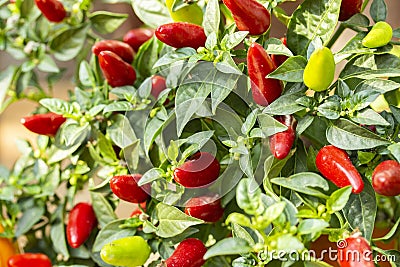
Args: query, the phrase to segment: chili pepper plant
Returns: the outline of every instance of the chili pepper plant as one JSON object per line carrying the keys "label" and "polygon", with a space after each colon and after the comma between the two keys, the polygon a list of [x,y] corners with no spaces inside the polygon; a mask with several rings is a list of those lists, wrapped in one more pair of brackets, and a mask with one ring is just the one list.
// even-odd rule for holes
{"label": "chili pepper plant", "polygon": [[[94,9],[93,1],[47,0],[0,0],[0,49],[15,58],[19,64],[0,67],[0,113],[15,102],[26,99],[37,103],[37,108],[20,120],[27,130],[37,134],[36,142],[16,141],[21,156],[10,170],[0,166],[0,238],[1,261],[0,266],[48,266],[51,260],[52,266],[166,266],[170,267],[275,266],[400,266],[399,238],[400,210],[400,57],[400,29],[387,22],[389,0],[300,0],[294,12],[285,11],[285,0],[174,0],[144,0],[120,1],[133,10],[144,26],[110,40],[109,36],[120,27],[129,15]],[[53,97],[54,89],[65,74],[61,62],[72,62],[73,83],[65,100]],[[319,246],[321,238],[330,241],[335,252],[324,257],[312,253],[311,247]],[[131,205],[131,216],[117,217],[115,210],[123,200]],[[271,36],[271,31],[278,23],[287,26],[281,36]],[[344,256],[349,250],[369,255],[361,259]],[[345,30],[352,35],[342,45],[336,42]],[[81,192],[88,198],[84,203],[75,196]],[[375,229],[385,228],[384,234],[376,236]],[[13,246],[16,241],[19,245],[18,253]]]}

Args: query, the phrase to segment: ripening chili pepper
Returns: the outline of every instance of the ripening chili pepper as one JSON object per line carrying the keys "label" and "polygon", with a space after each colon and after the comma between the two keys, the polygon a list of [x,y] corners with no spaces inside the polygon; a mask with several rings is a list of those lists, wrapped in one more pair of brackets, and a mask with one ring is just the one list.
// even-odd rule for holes
{"label": "ripening chili pepper", "polygon": [[318,48],[312,53],[304,70],[303,77],[304,82],[306,86],[315,91],[325,91],[333,81],[335,72],[335,63],[333,55],[330,49],[326,47],[321,47],[323,48]]}
{"label": "ripening chili pepper", "polygon": [[216,222],[222,218],[224,211],[223,206],[222,208],[220,197],[217,195],[203,195],[205,196],[195,197],[188,200],[185,205],[185,213],[190,216],[200,219],[206,222],[212,222],[210,223]]}
{"label": "ripening chili pepper", "polygon": [[360,233],[356,233],[351,236],[345,239],[338,242],[338,262],[341,267],[374,267],[375,265],[373,259],[373,254],[371,248],[366,239],[361,236]]}
{"label": "ripening chili pepper", "polygon": [[110,181],[110,187],[113,193],[120,199],[133,203],[141,203],[145,201],[149,198],[149,194],[151,190],[150,184],[146,184],[140,187],[138,183],[142,176],[143,175],[137,174],[131,175],[124,175],[114,176]]}
{"label": "ripening chili pepper", "polygon": [[157,99],[160,93],[167,88],[166,84],[166,80],[164,77],[157,75],[156,75],[151,78],[152,85],[151,94],[155,98]]}
{"label": "ripening chili pepper", "polygon": [[81,202],[81,203],[76,204],[70,212],[67,226],[66,231],[68,244],[73,248],[77,248],[81,246],[89,237],[92,231],[97,225],[97,221],[95,213],[92,206],[90,204]]}
{"label": "ripening chili pepper", "polygon": [[128,236],[113,241],[103,246],[101,250],[100,255],[103,261],[111,265],[116,266],[141,266],[145,264],[150,255],[151,251],[150,247],[144,239],[140,236]]}
{"label": "ripening chili pepper", "polygon": [[287,157],[295,140],[296,134],[295,130],[297,123],[293,116],[289,115],[282,116],[278,116],[276,119],[281,123],[288,127],[288,129],[282,132],[277,133],[271,136],[270,136],[269,140],[270,150],[274,157],[278,159],[283,159]]}
{"label": "ripening chili pepper", "polygon": [[332,145],[328,145],[319,150],[316,159],[316,166],[323,176],[332,182],[337,186],[341,188],[347,186],[351,185],[353,189],[352,188],[352,192],[357,194],[363,191],[364,183],[361,176],[356,168],[355,168],[348,155],[345,151]]}
{"label": "ripening chili pepper", "polygon": [[166,5],[169,11],[171,18],[176,22],[187,22],[199,25],[202,25],[203,17],[203,12],[201,8],[196,3],[192,3],[179,9],[175,11],[172,11],[175,0],[166,0]]}
{"label": "ripening chili pepper", "polygon": [[23,254],[19,254],[12,256],[8,259],[8,267],[52,267],[52,264],[49,258],[45,254],[37,253],[27,253]]}
{"label": "ripening chili pepper", "polygon": [[362,41],[362,45],[369,48],[374,48],[381,47],[389,43],[392,38],[393,34],[393,32],[392,28],[389,23],[382,21],[378,21],[372,28]]}
{"label": "ripening chili pepper", "polygon": [[50,113],[41,114],[37,114],[29,116],[23,117],[21,120],[21,124],[25,127],[32,132],[42,135],[53,136],[55,136],[59,128],[66,120],[62,115],[54,114],[56,113],[48,112]]}
{"label": "ripening chili pepper", "polygon": [[[9,258],[17,253],[16,247],[14,245],[11,239],[0,237],[0,267],[6,267]],[[0,223],[0,233],[4,233],[4,229]]]}
{"label": "ripening chili pepper", "polygon": [[372,177],[372,181],[374,190],[379,194],[386,196],[395,196],[400,195],[400,165],[397,161],[393,160],[387,160],[380,163],[374,170]]}
{"label": "ripening chili pepper", "polygon": [[263,106],[267,106],[275,100],[281,95],[282,91],[282,85],[281,81],[274,79],[266,78],[267,75],[276,69],[276,67],[271,58],[260,44],[254,42],[250,47],[248,51],[247,57],[248,69],[248,74],[250,78],[253,98],[256,103]]}
{"label": "ripening chili pepper", "polygon": [[207,152],[199,152],[194,154],[191,158],[180,166],[177,167],[174,171],[173,177],[176,182],[187,188],[193,188],[206,186],[215,181],[219,176],[220,169],[220,165],[217,159],[211,154]]}
{"label": "ripening chili pepper", "polygon": [[97,57],[101,51],[110,51],[116,54],[120,57],[126,62],[128,63],[132,63],[134,55],[134,51],[133,50],[130,46],[129,44],[116,40],[103,40],[96,43],[92,46],[92,51]]}
{"label": "ripening chili pepper", "polygon": [[207,249],[201,240],[194,238],[189,238],[182,241],[177,247],[171,256],[164,262],[167,267],[201,267],[205,262],[203,257],[207,251]]}
{"label": "ripening chili pepper", "polygon": [[142,28],[136,28],[138,29],[133,29],[128,31],[123,37],[123,41],[129,45],[131,46],[131,47],[134,51],[138,51],[141,45],[153,37],[154,33],[154,29]]}
{"label": "ripening chili pepper", "polygon": [[271,18],[270,13],[264,6],[255,0],[223,0],[224,3],[228,8],[231,12],[235,21],[237,28],[241,31],[249,31],[249,35],[259,35],[265,33],[269,29],[270,25]]}
{"label": "ripening chili pepper", "polygon": [[344,21],[348,19],[354,15],[358,13],[360,13],[362,5],[363,0],[342,0],[341,4],[339,17],[339,21]]}
{"label": "ripening chili pepper", "polygon": [[[278,67],[284,63],[287,60],[288,56],[276,54],[272,54],[271,57],[271,58],[274,63],[276,67]],[[285,46],[287,46],[287,39],[284,37],[283,37],[280,39]]]}
{"label": "ripening chili pepper", "polygon": [[67,14],[65,9],[63,5],[60,1],[56,0],[35,0],[35,2],[37,6],[42,13],[49,21],[57,23],[63,21]]}
{"label": "ripening chili pepper", "polygon": [[141,203],[135,204],[134,208],[131,213],[130,217],[136,217],[142,214],[144,210],[145,213],[146,211],[146,204],[147,206],[146,202]]}
{"label": "ripening chili pepper", "polygon": [[136,73],[134,69],[131,65],[127,63],[117,55],[109,50],[100,52],[98,57],[101,70],[102,70],[103,74],[108,82],[112,87],[124,86],[129,85],[133,85],[136,79]]}
{"label": "ripening chili pepper", "polygon": [[155,34],[158,39],[162,42],[166,44],[175,48],[191,47],[195,49],[200,47],[204,47],[207,38],[205,34],[204,29],[200,26],[194,24],[183,22],[175,22],[162,25],[157,28]]}

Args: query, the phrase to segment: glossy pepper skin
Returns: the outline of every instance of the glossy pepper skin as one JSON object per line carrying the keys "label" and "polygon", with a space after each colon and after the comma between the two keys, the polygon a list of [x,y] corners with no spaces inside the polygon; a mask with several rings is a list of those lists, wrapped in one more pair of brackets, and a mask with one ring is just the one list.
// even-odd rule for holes
{"label": "glossy pepper skin", "polygon": [[397,161],[393,160],[387,160],[380,163],[374,170],[372,177],[373,188],[378,194],[386,196],[395,196],[400,195],[400,165]]}
{"label": "glossy pepper skin", "polygon": [[375,265],[373,260],[373,256],[371,248],[368,243],[366,239],[362,237],[358,232],[349,237],[343,241],[337,243],[339,244],[343,244],[343,246],[338,246],[338,262],[341,267],[374,267]]}
{"label": "glossy pepper skin", "polygon": [[166,0],[165,2],[171,17],[175,22],[187,22],[199,25],[202,25],[203,19],[203,12],[200,6],[199,6],[195,3],[190,4],[179,9],[175,11],[173,11],[173,5],[175,1],[173,0]]}
{"label": "glossy pepper skin", "polygon": [[360,13],[362,5],[363,0],[342,0],[340,10],[339,19],[340,21],[344,21],[348,19],[354,15],[358,13]]}
{"label": "glossy pepper skin", "polygon": [[347,153],[343,150],[331,145],[327,145],[320,150],[317,155],[316,160],[316,165],[318,169],[324,177],[331,181],[337,186],[341,188],[347,186],[351,185],[353,189],[352,188],[352,192],[357,194],[362,192],[364,187],[364,183],[361,176],[358,171],[354,166],[349,157]]}
{"label": "glossy pepper skin", "polygon": [[224,211],[223,206],[222,208],[220,197],[217,195],[206,195],[204,196],[196,197],[189,199],[185,206],[185,213],[190,216],[212,223],[216,222],[222,218]]}
{"label": "glossy pepper skin", "polygon": [[207,251],[207,249],[204,245],[199,239],[193,238],[188,238],[181,242],[177,247],[173,253],[165,262],[164,266],[169,267],[201,267],[205,262],[203,257]]}
{"label": "glossy pepper skin", "polygon": [[45,17],[51,22],[59,23],[59,22],[63,21],[67,14],[65,9],[63,5],[60,1],[56,0],[35,0],[36,5]]}
{"label": "glossy pepper skin", "polygon": [[281,123],[288,127],[288,129],[282,132],[277,133],[271,136],[270,136],[269,140],[270,150],[274,157],[278,159],[283,159],[287,157],[296,138],[296,134],[295,130],[297,123],[293,116],[289,115],[285,115],[281,116],[278,116],[276,119]]}
{"label": "glossy pepper skin", "polygon": [[281,95],[282,91],[282,84],[279,80],[267,78],[265,77],[277,68],[271,58],[260,44],[254,42],[250,47],[248,51],[247,57],[248,69],[248,74],[251,81],[251,86],[253,98],[256,103],[263,106],[267,106],[275,100]]}
{"label": "glossy pepper skin", "polygon": [[151,187],[150,189],[150,184],[146,184],[139,188],[138,183],[142,176],[139,174],[135,174],[131,175],[124,175],[114,176],[110,181],[110,187],[113,193],[120,199],[133,203],[141,203],[145,201],[149,198],[148,192],[150,193]]}
{"label": "glossy pepper skin", "polygon": [[155,34],[158,39],[162,42],[166,44],[175,48],[190,47],[196,49],[200,47],[204,47],[207,38],[205,34],[204,29],[200,26],[194,24],[183,22],[175,22],[162,25],[157,28]]}
{"label": "glossy pepper skin", "polygon": [[41,114],[37,114],[29,116],[23,117],[21,120],[21,124],[25,127],[32,132],[42,135],[53,136],[55,136],[59,128],[66,120],[62,115],[54,114],[56,113],[48,112],[50,113]]}
{"label": "glossy pepper skin", "polygon": [[38,254],[32,253],[27,253],[23,254],[19,254],[12,256],[8,259],[8,267],[52,267],[52,264],[49,258],[44,254],[36,253]]}
{"label": "glossy pepper skin", "polygon": [[362,41],[362,45],[369,48],[376,48],[381,47],[387,44],[391,41],[393,34],[393,30],[391,26],[391,25],[384,21],[379,21],[374,25],[368,33],[363,39]]}
{"label": "glossy pepper skin", "polygon": [[[276,67],[278,67],[284,63],[288,57],[284,55],[273,54],[272,53],[271,58],[274,63]],[[280,39],[285,46],[287,46],[287,41],[286,37],[283,37]]]}
{"label": "glossy pepper skin", "polygon": [[137,52],[142,44],[152,38],[154,34],[154,30],[153,29],[143,28],[135,28],[137,29],[132,29],[127,32],[123,37],[123,42],[127,43],[133,50]]}
{"label": "glossy pepper skin", "polygon": [[241,31],[249,31],[250,35],[259,35],[264,33],[268,30],[270,26],[271,20],[270,12],[261,4],[254,0],[223,0],[224,3],[231,12],[235,21],[237,28]]}
{"label": "glossy pepper skin", "polygon": [[304,84],[311,89],[318,92],[327,90],[334,78],[335,70],[336,65],[335,64],[334,57],[330,49],[326,47],[322,47],[316,49],[311,55],[306,66],[304,70],[303,76]]}
{"label": "glossy pepper skin", "polygon": [[167,88],[166,84],[166,80],[164,77],[157,75],[156,75],[151,78],[152,85],[151,94],[156,99],[157,99],[160,93]]}
{"label": "glossy pepper skin", "polygon": [[116,54],[120,57],[126,62],[128,63],[132,63],[134,56],[134,52],[132,48],[131,48],[129,44],[116,40],[103,40],[96,43],[92,46],[92,52],[97,56],[103,51],[110,51]]}
{"label": "glossy pepper skin", "polygon": [[81,202],[74,206],[70,212],[67,226],[66,231],[68,244],[73,248],[77,248],[81,246],[89,237],[92,231],[97,225],[97,221],[95,213],[91,205],[90,204]]}
{"label": "glossy pepper skin", "polygon": [[116,54],[110,51],[101,51],[98,56],[100,67],[104,75],[110,86],[114,87],[130,85],[133,85],[136,79],[136,73],[134,69],[131,65],[127,63]]}
{"label": "glossy pepper skin", "polygon": [[178,183],[187,188],[192,188],[203,187],[215,181],[219,176],[220,169],[220,165],[217,159],[211,154],[207,152],[199,152],[194,154],[190,159],[174,170],[173,179]]}

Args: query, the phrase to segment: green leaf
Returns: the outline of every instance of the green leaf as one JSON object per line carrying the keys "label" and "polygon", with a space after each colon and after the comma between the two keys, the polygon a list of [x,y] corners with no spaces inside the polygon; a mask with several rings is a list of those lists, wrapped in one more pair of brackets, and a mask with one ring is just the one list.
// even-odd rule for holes
{"label": "green leaf", "polygon": [[155,36],[140,46],[139,50],[136,55],[133,64],[136,71],[143,77],[148,77],[155,73],[154,66],[158,59],[162,48],[164,46]]}
{"label": "green leaf", "polygon": [[245,39],[249,32],[247,31],[238,31],[233,33],[225,35],[221,42],[221,47],[227,51],[231,50],[237,46]]}
{"label": "green leaf", "polygon": [[208,36],[212,33],[215,33],[217,37],[219,30],[220,16],[220,12],[218,0],[209,0],[207,3],[203,21],[203,26],[206,36]]}
{"label": "green leaf", "polygon": [[46,98],[40,100],[39,103],[48,109],[52,112],[59,114],[73,114],[74,110],[74,108],[71,104],[64,100],[52,98]]}
{"label": "green leaf", "polygon": [[104,227],[111,222],[116,220],[117,218],[112,207],[105,197],[100,193],[92,192],[91,190],[90,194],[92,201],[92,205],[96,215],[96,217],[101,227]]}
{"label": "green leaf", "polygon": [[297,173],[287,178],[277,178],[271,179],[271,183],[302,193],[313,196],[325,199],[328,197],[320,191],[314,188],[320,188],[326,191],[329,189],[329,184],[324,178],[317,174],[309,172],[305,172],[301,173]]}
{"label": "green leaf", "polygon": [[387,147],[391,154],[395,157],[398,162],[400,162],[400,143],[395,143],[397,144],[393,144]]}
{"label": "green leaf", "polygon": [[370,14],[372,18],[375,22],[381,21],[385,21],[387,16],[387,8],[386,4],[384,0],[373,0],[373,1],[370,8]]}
{"label": "green leaf", "polygon": [[352,192],[352,186],[348,186],[343,188],[339,189],[332,193],[326,203],[326,208],[329,213],[332,214],[343,209],[346,205],[349,199]]}
{"label": "green leaf", "polygon": [[38,69],[44,72],[57,73],[61,72],[57,65],[52,58],[48,55],[44,55],[44,56],[41,60],[38,66]]}
{"label": "green leaf", "polygon": [[392,228],[385,236],[377,238],[373,238],[373,240],[374,242],[379,241],[383,241],[391,239],[395,234],[397,231],[400,224],[400,217],[393,226]]}
{"label": "green leaf", "polygon": [[320,114],[321,115],[326,118],[333,120],[338,119],[340,116],[341,110],[341,106],[339,101],[329,101],[329,100],[318,106],[318,108],[317,109]]}
{"label": "green leaf", "polygon": [[303,82],[303,78],[304,68],[305,68],[307,64],[307,60],[302,56],[294,56],[289,58],[281,65],[275,70],[271,73],[267,75],[268,78],[272,78],[277,79],[288,82]]}
{"label": "green leaf", "polygon": [[242,209],[248,214],[252,215],[257,214],[261,214],[264,210],[261,198],[261,191],[256,182],[253,180],[246,178],[241,180],[237,186],[236,191],[236,199],[238,206]]}
{"label": "green leaf", "polygon": [[305,55],[309,44],[313,40],[318,36],[325,43],[329,40],[335,29],[338,20],[341,2],[340,0],[305,0],[297,9],[293,14],[288,27],[287,40],[289,49],[299,55]]}
{"label": "green leaf", "polygon": [[251,222],[250,218],[246,216],[247,215],[241,213],[233,212],[234,213],[230,213],[225,221],[225,224],[230,224],[230,223],[247,227],[249,227],[251,226]]}
{"label": "green leaf", "polygon": [[156,208],[156,212],[158,220],[159,220],[159,224],[157,228],[156,233],[159,237],[166,238],[172,237],[179,234],[184,232],[188,227],[196,225],[203,223],[203,221],[187,215],[178,209],[169,205],[165,204],[161,202],[161,203],[157,204]]}
{"label": "green leaf", "polygon": [[50,231],[50,238],[54,247],[55,252],[60,253],[65,257],[69,257],[69,253],[65,236],[64,212],[65,206],[66,205],[60,205],[57,209],[53,215],[54,216],[55,215],[54,221],[52,221],[52,223]]}
{"label": "green leaf", "polygon": [[129,111],[133,109],[133,105],[130,102],[126,101],[115,101],[117,102],[112,102],[105,107],[103,111],[103,114],[105,114],[109,112],[122,111]]}
{"label": "green leaf", "polygon": [[252,249],[249,245],[244,239],[238,238],[228,238],[221,240],[209,249],[206,253],[203,258],[207,260],[208,259],[217,256],[228,255],[245,254],[249,253],[253,250]]}
{"label": "green leaf", "polygon": [[328,227],[329,227],[329,223],[324,220],[320,219],[307,219],[301,221],[298,226],[298,234],[303,235],[321,232],[323,230]]}
{"label": "green leaf", "polygon": [[88,62],[84,60],[80,62],[79,69],[79,79],[81,83],[85,86],[91,86],[96,84],[94,74]]}
{"label": "green leaf", "polygon": [[171,140],[168,149],[167,153],[169,160],[173,161],[177,161],[176,160],[179,154],[179,147],[177,143],[173,140]]}
{"label": "green leaf", "polygon": [[74,27],[68,28],[57,35],[49,42],[49,47],[54,53],[55,58],[61,61],[67,61],[72,59],[76,57],[82,50],[82,48],[85,43],[87,32],[90,26],[85,24],[78,27]]}
{"label": "green leaf", "polygon": [[266,209],[264,214],[262,215],[263,219],[266,219],[266,221],[271,222],[275,221],[284,211],[286,207],[286,202],[282,201],[273,204]]}
{"label": "green leaf", "polygon": [[312,123],[314,119],[314,117],[309,115],[307,115],[305,116],[299,120],[296,128],[296,132],[299,137]]}
{"label": "green leaf", "polygon": [[128,118],[121,114],[118,114],[113,117],[113,123],[108,127],[107,128],[107,133],[110,137],[113,142],[118,146],[122,148],[126,147],[132,144],[138,139],[132,127]]}
{"label": "green leaf", "polygon": [[348,120],[344,119],[340,119],[328,127],[326,133],[327,140],[333,145],[339,148],[346,150],[360,150],[372,148],[377,147],[383,145],[389,144],[390,142],[375,134],[368,130],[353,123]]}
{"label": "green leaf", "polygon": [[280,97],[273,102],[267,107],[264,109],[263,113],[265,113],[273,115],[290,115],[302,110],[306,108],[296,103],[296,100],[301,96],[298,94],[288,94]]}
{"label": "green leaf", "polygon": [[242,130],[241,128],[243,134],[247,135],[254,126],[256,122],[258,113],[258,109],[254,109],[247,117],[245,121],[242,126]]}
{"label": "green leaf", "polygon": [[97,235],[93,245],[92,250],[93,252],[97,252],[101,250],[104,245],[118,239],[129,236],[133,236],[135,234],[136,230],[137,229],[129,228],[125,228],[121,229],[120,226],[124,224],[125,220],[126,219],[119,219],[114,221],[113,221],[103,227]]}
{"label": "green leaf", "polygon": [[128,17],[128,14],[123,14],[115,13],[104,11],[97,11],[90,14],[89,19],[92,24],[95,30],[102,34],[106,34],[111,33],[118,29],[125,21]]}
{"label": "green leaf", "polygon": [[163,0],[132,0],[132,6],[135,13],[137,17],[147,25],[152,28],[156,28],[161,25],[172,22],[168,9],[165,5]]}
{"label": "green leaf", "polygon": [[362,81],[361,83],[357,85],[356,90],[358,92],[369,91],[373,91],[378,92],[382,94],[398,89],[400,86],[400,84],[396,82],[391,80],[383,79],[375,78],[377,79],[370,79]]}
{"label": "green leaf", "polygon": [[234,238],[240,238],[246,241],[250,246],[254,246],[255,244],[255,243],[252,237],[249,232],[246,231],[245,228],[244,228],[238,224],[234,223],[232,223],[232,234]]}
{"label": "green leaf", "polygon": [[276,38],[269,38],[269,39],[265,41],[264,46],[268,54],[283,55],[289,57],[293,56],[293,54],[287,47],[287,46],[282,43],[282,41]]}
{"label": "green leaf", "polygon": [[351,116],[351,120],[359,124],[368,125],[375,125],[388,126],[391,124],[385,120],[381,115],[373,110],[368,108],[356,113],[356,115],[352,117]]}
{"label": "green leaf", "polygon": [[374,231],[375,220],[377,212],[377,206],[375,192],[370,183],[366,181],[364,190],[359,194],[351,194],[349,200],[343,210],[346,219],[353,230],[358,229],[360,230],[362,234],[368,241],[371,240],[373,229]]}
{"label": "green leaf", "polygon": [[183,48],[182,48],[171,51],[172,52],[167,53],[157,60],[153,67],[156,68],[163,66],[169,65],[173,63],[178,61],[187,59],[194,55],[196,55],[196,50],[192,48],[187,47]]}
{"label": "green leaf", "polygon": [[40,203],[35,203],[32,201],[33,206],[30,206],[23,210],[22,217],[19,219],[16,227],[15,236],[18,237],[26,233],[38,222],[39,222],[44,214],[45,210],[44,206],[39,204]]}
{"label": "green leaf", "polygon": [[0,74],[0,112],[2,109],[4,100],[10,87],[13,80],[14,75],[17,69],[15,66],[9,66],[7,69],[3,70]]}

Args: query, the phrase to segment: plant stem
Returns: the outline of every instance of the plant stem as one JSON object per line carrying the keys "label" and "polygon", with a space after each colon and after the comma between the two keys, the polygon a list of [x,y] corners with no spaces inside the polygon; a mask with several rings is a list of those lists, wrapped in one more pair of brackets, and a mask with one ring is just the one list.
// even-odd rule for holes
{"label": "plant stem", "polygon": [[345,29],[345,26],[342,24],[341,23],[335,33],[326,46],[326,47],[331,48],[341,35]]}

